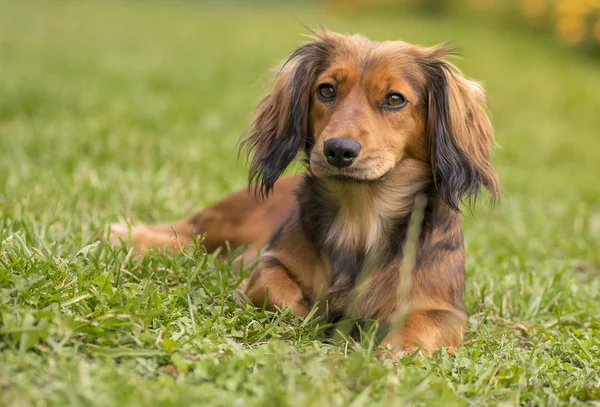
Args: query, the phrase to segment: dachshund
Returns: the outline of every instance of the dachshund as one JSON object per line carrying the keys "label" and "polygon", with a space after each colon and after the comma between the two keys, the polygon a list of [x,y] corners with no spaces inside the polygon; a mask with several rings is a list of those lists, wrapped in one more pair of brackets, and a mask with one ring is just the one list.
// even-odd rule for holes
{"label": "dachshund", "polygon": [[[388,333],[382,342],[398,352],[431,354],[443,347],[452,352],[462,344],[467,315],[462,299],[465,282],[465,259],[460,208],[486,189],[492,202],[501,194],[497,178],[491,164],[491,149],[495,144],[493,129],[486,112],[486,99],[482,86],[467,78],[448,60],[453,52],[445,45],[422,47],[399,41],[374,42],[360,35],[349,36],[323,30],[295,50],[279,70],[270,92],[259,102],[252,124],[242,137],[242,148],[249,150],[250,188],[236,192],[185,220],[157,225],[112,225],[112,235],[119,237],[131,236],[136,251],[165,247],[175,252],[199,235],[209,253],[228,243],[231,248],[246,247],[244,261],[255,260],[255,267],[240,287],[242,299],[275,310],[290,306],[298,316],[306,316],[316,304],[332,322],[353,314],[364,320],[370,318],[389,325],[402,301],[407,305],[400,331]],[[426,197],[415,245],[413,267],[403,269],[410,219],[418,195]],[[300,153],[307,168],[302,175],[281,176]],[[410,276],[410,284],[399,297],[402,272]]]}

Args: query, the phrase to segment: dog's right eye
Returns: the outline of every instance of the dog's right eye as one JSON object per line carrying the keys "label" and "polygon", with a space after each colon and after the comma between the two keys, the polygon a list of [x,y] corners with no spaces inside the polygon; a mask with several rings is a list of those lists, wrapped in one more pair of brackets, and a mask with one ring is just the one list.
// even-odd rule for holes
{"label": "dog's right eye", "polygon": [[336,96],[336,91],[334,86],[330,84],[324,84],[318,85],[317,94],[321,100],[325,101],[329,101],[333,100]]}

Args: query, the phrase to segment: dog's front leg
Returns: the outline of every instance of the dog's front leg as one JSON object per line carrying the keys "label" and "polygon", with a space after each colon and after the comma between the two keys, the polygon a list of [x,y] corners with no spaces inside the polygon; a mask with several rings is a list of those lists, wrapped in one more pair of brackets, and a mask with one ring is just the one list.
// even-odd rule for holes
{"label": "dog's front leg", "polygon": [[383,345],[391,345],[395,351],[402,352],[408,354],[420,350],[429,356],[444,346],[451,353],[461,346],[466,325],[466,315],[463,311],[451,309],[430,309],[428,310],[412,311],[406,317],[402,327],[398,332],[389,332],[383,342]]}
{"label": "dog's front leg", "polygon": [[267,309],[271,311],[291,307],[298,316],[307,316],[310,310],[310,299],[305,296],[302,289],[292,276],[290,271],[281,263],[273,257],[260,259],[258,266],[251,274],[240,290],[253,304],[259,307],[267,300]]}
{"label": "dog's front leg", "polygon": [[[267,309],[273,311],[287,307],[291,307],[298,316],[307,316],[319,293],[327,292],[328,275],[312,245],[304,234],[298,211],[294,211],[288,219],[284,222],[279,231],[274,234],[260,258],[257,265],[239,289],[255,306],[262,307],[266,300]],[[325,301],[324,297],[318,300]]]}

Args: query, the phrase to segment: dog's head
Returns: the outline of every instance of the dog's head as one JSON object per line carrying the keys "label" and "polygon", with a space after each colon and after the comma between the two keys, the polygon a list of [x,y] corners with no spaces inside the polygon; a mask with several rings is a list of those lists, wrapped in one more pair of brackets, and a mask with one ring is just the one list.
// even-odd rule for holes
{"label": "dog's head", "polygon": [[405,159],[412,158],[430,166],[434,182],[442,198],[450,208],[457,210],[463,198],[474,196],[485,186],[493,199],[499,192],[498,183],[490,161],[490,149],[494,142],[493,130],[484,108],[485,96],[481,85],[465,78],[447,59],[449,52],[445,46],[425,48],[399,41],[373,42],[361,36],[348,36],[325,31],[293,52],[278,74],[272,90],[258,105],[256,116],[244,142],[252,153],[250,176],[264,195],[268,194],[277,179],[300,151],[305,151],[310,171],[316,176],[336,182],[381,182]]}

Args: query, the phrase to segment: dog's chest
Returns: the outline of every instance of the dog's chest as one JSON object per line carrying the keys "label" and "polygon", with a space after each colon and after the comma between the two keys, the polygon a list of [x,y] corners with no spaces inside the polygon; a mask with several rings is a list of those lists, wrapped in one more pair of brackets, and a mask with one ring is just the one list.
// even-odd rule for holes
{"label": "dog's chest", "polygon": [[331,226],[323,253],[329,268],[330,284],[328,292],[329,312],[333,317],[345,314],[347,309],[352,306],[352,301],[356,296],[354,291],[363,281],[383,267],[386,256],[391,247],[390,240],[393,220],[389,215],[378,210],[374,205],[361,207],[357,205],[351,211],[344,207],[337,215]]}
{"label": "dog's chest", "polygon": [[[339,185],[326,189],[314,179],[308,179],[300,199],[300,214],[303,228],[319,257],[319,263],[324,266],[324,274],[328,282],[327,298],[330,317],[335,318],[346,314],[347,307],[351,306],[352,300],[355,290],[364,279],[389,270],[389,265],[401,256],[402,237],[398,230],[403,228],[404,222],[410,212],[411,194],[400,193],[398,188],[386,188],[382,185]],[[393,283],[389,288],[395,290]]]}
{"label": "dog's chest", "polygon": [[332,221],[331,226],[327,234],[326,243],[330,246],[343,251],[353,251],[367,253],[375,251],[385,242],[386,232],[393,214],[380,198],[370,193],[358,192],[341,197],[338,208]]}

